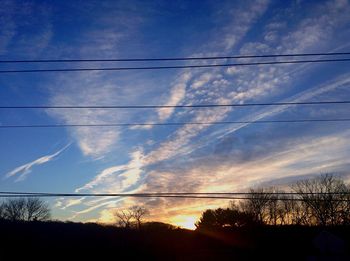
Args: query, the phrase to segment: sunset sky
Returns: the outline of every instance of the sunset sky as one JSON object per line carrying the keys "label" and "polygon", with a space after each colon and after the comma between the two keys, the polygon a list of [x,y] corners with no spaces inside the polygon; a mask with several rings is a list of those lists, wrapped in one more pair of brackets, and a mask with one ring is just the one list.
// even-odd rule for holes
{"label": "sunset sky", "polygon": [[[295,180],[333,171],[347,179],[350,162],[350,123],[346,122],[294,123],[158,126],[0,129],[0,191],[75,193],[195,192],[227,192],[244,191],[253,186],[286,185]],[[293,1],[110,1],[20,1],[2,0],[0,11],[0,60],[149,58],[342,52],[350,52],[350,2],[346,0],[316,1],[297,0]],[[306,63],[300,64],[164,70],[27,73],[0,73],[0,106],[61,105],[175,105],[331,101],[350,100],[350,62],[316,64]],[[53,124],[142,123],[240,121],[348,118],[350,104],[333,105],[228,107],[215,108],[153,109],[0,109],[0,125]],[[112,221],[113,211],[135,205],[144,205],[151,211],[150,219],[190,227],[203,210],[226,205],[226,201],[195,199],[75,198],[49,199],[54,218],[75,221]],[[154,66],[261,61],[252,59],[238,60],[231,59],[227,61],[112,63],[42,64],[0,64],[0,70],[57,68]]]}

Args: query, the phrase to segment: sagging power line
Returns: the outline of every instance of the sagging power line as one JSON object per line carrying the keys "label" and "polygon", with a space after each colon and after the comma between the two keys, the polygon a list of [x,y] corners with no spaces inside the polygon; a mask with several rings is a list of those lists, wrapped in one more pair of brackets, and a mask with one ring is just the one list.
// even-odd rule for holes
{"label": "sagging power line", "polygon": [[13,128],[51,128],[74,127],[118,127],[141,126],[171,126],[194,125],[216,125],[239,124],[257,124],[280,123],[306,123],[317,122],[321,123],[332,122],[350,122],[350,118],[344,118],[340,119],[310,119],[288,120],[270,120],[248,121],[228,121],[206,122],[179,122],[157,123],[122,123],[100,124],[54,124],[22,125],[0,125],[0,129]]}
{"label": "sagging power line", "polygon": [[117,71],[140,70],[150,70],[173,69],[184,69],[203,68],[226,67],[252,66],[261,65],[275,65],[288,64],[311,63],[315,63],[338,62],[346,62],[350,61],[350,58],[341,58],[339,59],[325,59],[303,60],[276,61],[259,62],[241,63],[214,64],[202,65],[182,65],[162,66],[128,67],[114,67],[88,68],[64,68],[58,69],[60,68],[50,69],[27,69],[5,70],[0,70],[0,74],[13,73],[33,73],[56,72],[73,72],[96,71]]}
{"label": "sagging power line", "polygon": [[140,62],[163,61],[180,61],[203,60],[211,60],[234,59],[238,59],[261,58],[267,58],[290,57],[295,57],[318,56],[329,56],[350,55],[350,52],[334,52],[330,53],[307,53],[285,54],[277,54],[255,55],[244,55],[222,56],[215,56],[193,57],[174,57],[152,58],[123,58],[101,59],[49,59],[15,60],[0,60],[0,63],[64,63],[87,62]]}

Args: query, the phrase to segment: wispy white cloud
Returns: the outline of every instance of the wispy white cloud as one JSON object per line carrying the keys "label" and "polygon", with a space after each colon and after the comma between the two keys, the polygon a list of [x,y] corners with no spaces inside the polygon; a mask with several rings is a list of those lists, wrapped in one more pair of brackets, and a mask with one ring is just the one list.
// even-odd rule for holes
{"label": "wispy white cloud", "polygon": [[[185,97],[187,84],[193,75],[189,72],[185,72],[180,75],[172,87],[168,99],[168,101],[164,104],[162,105],[169,106],[178,105]],[[160,108],[162,109],[158,109],[158,114],[160,122],[165,120],[171,116],[174,110],[174,108]]]}
{"label": "wispy white cloud", "polygon": [[[242,42],[247,34],[255,25],[268,9],[271,1],[269,0],[250,0],[248,1],[232,3],[233,2],[226,2],[230,4],[217,5],[213,14],[213,18],[218,24],[213,33],[208,36],[207,42],[202,44],[204,45],[196,46],[196,50],[193,56],[201,57],[214,56],[219,56],[225,54],[232,54],[232,52],[237,52],[237,48]],[[211,63],[215,63],[215,61],[210,61]],[[204,60],[203,63],[207,63]]]}
{"label": "wispy white cloud", "polygon": [[5,175],[5,178],[9,178],[18,175],[16,182],[21,181],[23,181],[28,175],[28,174],[32,172],[32,168],[38,165],[41,165],[48,162],[53,160],[54,159],[72,144],[70,144],[66,145],[66,146],[54,153],[49,155],[43,156],[33,161],[20,166],[9,172]]}
{"label": "wispy white cloud", "polygon": [[[286,102],[299,102],[308,101],[315,97],[317,97],[323,94],[328,93],[333,90],[343,88],[350,85],[350,74],[346,74],[339,76],[331,81],[325,83],[307,90],[299,93],[283,101]],[[264,119],[265,118],[274,116],[280,114],[294,106],[282,106],[284,107],[279,107],[264,109],[250,115],[242,119],[242,121],[252,121],[252,122]],[[242,124],[239,124],[233,127],[227,127],[226,129],[220,130],[221,133],[225,133],[224,135],[231,133],[240,129],[243,127],[250,125],[250,123],[246,123]],[[221,138],[224,136],[218,134],[218,132],[213,132],[212,135],[219,137],[217,138]]]}
{"label": "wispy white cloud", "polygon": [[[290,148],[279,151],[258,159],[244,162],[241,164],[226,162],[217,162],[213,161],[204,167],[196,167],[189,171],[185,176],[193,176],[185,182],[191,182],[196,187],[196,191],[218,192],[219,191],[235,191],[255,185],[261,182],[291,175],[303,175],[309,173],[320,173],[330,171],[338,170],[338,166],[350,163],[346,156],[348,152],[347,143],[346,139],[350,133],[346,132],[339,135],[332,135],[307,141],[301,139],[294,144],[290,144]],[[163,187],[167,187],[172,185],[174,180],[172,178],[166,183],[162,183]],[[170,178],[177,175],[169,175]],[[308,166],[307,171],[304,165]],[[196,179],[197,183],[193,183]],[[334,152],[335,154],[329,153]]]}
{"label": "wispy white cloud", "polygon": [[[100,172],[96,177],[86,184],[74,191],[78,193],[82,192],[107,193],[122,193],[127,191],[129,193],[136,193],[139,191],[144,189],[145,184],[138,184],[142,175],[144,162],[143,160],[144,156],[142,150],[136,150],[129,155],[131,159],[128,163],[121,165],[109,167]],[[57,201],[58,207],[64,209],[80,206],[80,210],[74,211],[72,219],[77,218],[82,215],[105,207],[110,208],[115,208],[120,204],[128,205],[132,199],[122,198],[101,197],[97,199],[83,197],[76,200],[66,200],[62,199]]]}
{"label": "wispy white cloud", "polygon": [[[233,8],[228,11],[229,22],[220,33],[224,35],[224,39],[220,36],[221,41],[215,41],[211,43],[212,47],[216,49],[223,43],[225,51],[231,51],[235,46],[245,35],[249,31],[253,25],[266,10],[269,4],[269,0],[258,0],[256,1],[251,1],[242,7],[236,8],[238,7]],[[173,87],[169,96],[168,101],[163,105],[176,105],[183,101],[186,97],[186,95],[192,95],[186,93],[186,85],[191,79],[193,80],[191,86],[192,89],[197,89],[208,83],[212,79],[216,76],[213,71],[197,75],[196,78],[193,78],[194,75],[187,72],[179,76],[177,81]],[[162,121],[170,117],[175,110],[172,108],[163,108],[158,110],[159,119]],[[208,50],[204,53],[197,54],[194,56],[208,55]],[[221,19],[222,10],[218,12],[218,19]]]}
{"label": "wispy white cloud", "polygon": [[[56,203],[56,207],[61,207],[61,209],[66,209],[70,207],[77,206],[75,205],[80,205],[85,199],[87,197],[83,197],[79,198],[69,199],[65,202],[62,200],[58,200]],[[64,207],[63,205],[64,203]]]}
{"label": "wispy white cloud", "polygon": [[207,72],[203,74],[191,84],[191,88],[192,88],[196,89],[201,87],[209,82],[214,76],[214,74]]}
{"label": "wispy white cloud", "polygon": [[[113,84],[96,73],[88,76],[78,75],[68,78],[62,78],[52,92],[54,93],[51,99],[50,103],[54,105],[56,104],[71,105],[75,104],[84,105],[111,105],[123,95],[121,91],[119,91],[118,86]],[[92,128],[80,127],[71,130],[72,136],[76,139],[79,146],[84,155],[90,156],[97,158],[103,156],[111,150],[118,140],[120,133],[119,129],[110,127],[100,128]],[[60,109],[58,110],[46,110],[49,115],[67,124],[87,124],[110,123],[114,123],[123,118],[123,113],[112,113],[108,110],[81,109],[81,110]]]}
{"label": "wispy white cloud", "polygon": [[[143,22],[143,13],[134,11],[135,5],[142,7],[142,3],[130,5],[128,10],[118,2],[100,4],[93,2],[79,6],[83,13],[89,14],[94,10],[98,15],[86,17],[82,14],[82,18],[91,20],[91,24],[83,28],[78,37],[74,41],[74,45],[62,46],[58,53],[65,53],[66,56],[87,58],[88,57],[103,58],[118,57],[123,46],[129,43],[129,38],[137,42],[138,30]],[[136,102],[145,93],[144,86],[134,86],[137,78],[113,73],[100,73],[93,72],[70,75],[62,75],[54,80],[46,84],[50,94],[49,104],[54,105],[60,104],[73,105],[119,105],[125,102]],[[82,127],[68,130],[79,146],[83,154],[94,159],[101,159],[117,148],[123,129],[114,127],[94,128],[86,128]],[[136,112],[127,113],[121,110],[84,109],[80,110],[47,110],[48,115],[61,122],[68,124],[84,123],[88,124],[101,123],[111,123],[126,122],[137,117]],[[95,63],[98,67],[102,64]]]}
{"label": "wispy white cloud", "polygon": [[80,192],[86,190],[91,190],[103,192],[111,192],[116,193],[121,192],[135,184],[136,184],[140,177],[142,171],[143,161],[143,154],[141,150],[136,150],[130,154],[131,160],[127,164],[110,167],[105,169],[96,176],[93,180],[81,187],[76,189],[76,192]]}
{"label": "wispy white cloud", "polygon": [[[332,37],[334,37],[339,29],[350,21],[350,17],[346,15],[350,10],[350,3],[345,0],[329,0],[331,1],[326,1],[314,7],[311,15],[304,19],[298,21],[296,29],[288,32],[287,34],[283,35],[283,30],[285,31],[283,27],[279,27],[277,31],[268,31],[267,34],[274,32],[281,35],[281,42],[276,48],[277,51],[283,53],[301,53],[301,52],[325,49]],[[292,17],[295,14],[291,13]]]}
{"label": "wispy white cloud", "polygon": [[[124,197],[120,198],[106,197],[99,197],[98,199],[94,199],[88,198],[81,199],[81,204],[76,204],[75,205],[76,201],[73,202],[69,200],[58,200],[56,204],[62,209],[67,209],[73,207],[80,207],[80,209],[73,211],[74,215],[70,218],[73,219],[78,218],[85,214],[93,212],[97,210],[101,209],[101,214],[106,211],[112,215],[116,209],[122,209],[126,207],[132,206],[137,204],[140,205],[139,199],[132,198],[128,198]],[[128,193],[137,193],[145,189],[145,183],[131,190],[128,190]],[[104,222],[104,218],[101,217],[93,220]],[[100,191],[101,187],[97,191],[104,192],[107,190]],[[114,191],[109,191],[109,193],[117,193]],[[108,220],[111,221],[112,219]]]}
{"label": "wispy white cloud", "polygon": [[229,12],[229,16],[231,20],[228,24],[224,29],[224,36],[222,42],[226,51],[232,50],[246,34],[251,28],[256,21],[264,14],[268,7],[270,0],[258,0],[256,1],[248,1],[245,3],[241,3],[242,5],[238,7],[232,8]]}

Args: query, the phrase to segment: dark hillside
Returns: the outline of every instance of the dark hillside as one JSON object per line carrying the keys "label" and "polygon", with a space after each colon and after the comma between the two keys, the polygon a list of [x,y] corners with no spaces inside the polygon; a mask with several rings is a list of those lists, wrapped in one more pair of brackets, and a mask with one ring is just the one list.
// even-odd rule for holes
{"label": "dark hillside", "polygon": [[[14,222],[2,221],[0,225],[1,236],[0,243],[1,257],[11,257],[15,259],[22,256],[28,259],[36,258],[51,259],[50,255],[60,259],[75,256],[80,258],[95,255],[99,257],[114,257],[113,260],[118,260],[119,258],[155,260],[246,260],[253,257],[268,258],[272,260],[290,259],[299,260],[348,260],[350,245],[350,227],[314,227],[282,226],[263,226],[246,229],[235,229],[201,232],[155,226],[140,231],[93,224],[54,222]],[[317,237],[323,249],[319,249],[315,243]]]}

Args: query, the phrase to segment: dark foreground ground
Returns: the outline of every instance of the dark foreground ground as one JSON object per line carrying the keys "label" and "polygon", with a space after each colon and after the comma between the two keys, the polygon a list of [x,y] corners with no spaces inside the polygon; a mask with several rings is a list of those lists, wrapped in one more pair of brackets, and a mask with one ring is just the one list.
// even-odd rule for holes
{"label": "dark foreground ground", "polygon": [[75,260],[86,260],[86,258],[98,260],[156,260],[350,260],[350,227],[300,227],[294,226],[272,227],[259,227],[246,229],[200,233],[200,232],[179,229],[151,228],[140,231],[134,230],[127,230],[113,227],[94,224],[89,224],[54,222],[43,223],[39,222],[25,223],[0,222],[0,260]]}

